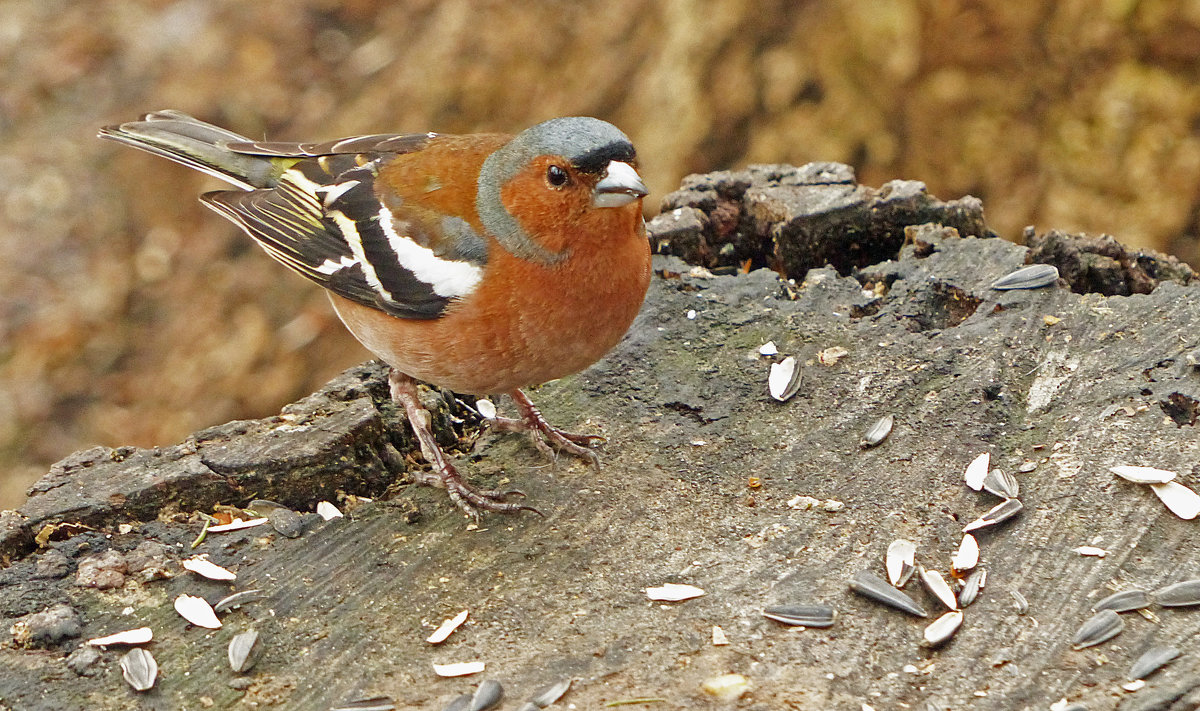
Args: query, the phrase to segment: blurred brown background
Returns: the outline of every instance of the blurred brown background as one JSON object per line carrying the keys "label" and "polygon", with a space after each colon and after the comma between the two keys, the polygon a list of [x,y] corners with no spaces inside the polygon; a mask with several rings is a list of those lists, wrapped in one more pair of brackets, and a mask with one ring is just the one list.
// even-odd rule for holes
{"label": "blurred brown background", "polygon": [[1006,2],[645,0],[488,2],[483,0],[162,0],[6,0],[0,7],[0,301],[0,507],[16,506],[26,485],[71,451],[95,444],[163,445],[205,425],[270,414],[365,355],[333,318],[322,293],[268,259],[234,228],[194,200],[218,182],[150,156],[94,139],[95,128],[159,108],[175,107],[257,138],[316,139],[366,132],[516,130],[553,115],[591,114],[616,122],[635,139],[652,190],[651,207],[687,173],[765,162],[845,161],[870,185],[898,177],[923,180],[938,197],[980,196],[998,233],[1014,239],[1024,225],[1111,233],[1124,242],[1167,250],[1196,263],[1200,188],[1200,1],[1071,0],[1046,4]]}

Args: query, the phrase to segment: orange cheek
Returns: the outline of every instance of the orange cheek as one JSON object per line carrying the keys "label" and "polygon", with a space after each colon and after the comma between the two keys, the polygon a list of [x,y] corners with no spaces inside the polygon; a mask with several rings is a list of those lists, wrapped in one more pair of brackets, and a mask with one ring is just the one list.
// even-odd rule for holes
{"label": "orange cheek", "polygon": [[577,192],[569,189],[558,191],[549,189],[539,175],[535,176],[524,173],[509,181],[501,190],[501,200],[508,211],[512,214],[531,239],[552,252],[559,252],[565,248],[569,230],[564,229],[565,225],[573,221],[575,216],[580,210]]}

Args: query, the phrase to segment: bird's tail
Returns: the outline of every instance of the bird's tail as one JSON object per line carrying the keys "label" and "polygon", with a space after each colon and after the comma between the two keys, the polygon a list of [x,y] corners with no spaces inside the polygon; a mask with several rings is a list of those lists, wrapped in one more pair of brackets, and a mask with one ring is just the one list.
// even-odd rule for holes
{"label": "bird's tail", "polygon": [[248,138],[205,122],[178,111],[165,110],[146,114],[141,120],[101,128],[98,137],[113,140],[164,157],[194,169],[214,176],[247,190],[274,186],[279,169],[271,159],[263,156],[241,153],[228,148],[227,144],[251,142]]}

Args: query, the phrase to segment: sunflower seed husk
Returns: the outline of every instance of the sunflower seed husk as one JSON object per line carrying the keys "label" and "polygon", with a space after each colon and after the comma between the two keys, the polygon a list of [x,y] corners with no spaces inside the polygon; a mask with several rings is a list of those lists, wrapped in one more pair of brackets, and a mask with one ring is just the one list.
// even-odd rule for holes
{"label": "sunflower seed husk", "polygon": [[469,711],[486,711],[499,703],[502,699],[504,694],[502,685],[497,680],[485,680],[477,688],[471,700]]}
{"label": "sunflower seed husk", "polygon": [[953,610],[944,614],[925,628],[923,635],[926,646],[937,647],[948,641],[961,626],[963,619],[963,613],[957,610]]}
{"label": "sunflower seed husk", "polygon": [[472,699],[472,695],[470,694],[464,693],[457,696],[448,704],[444,707],[443,711],[466,711],[469,709]]}
{"label": "sunflower seed husk", "polygon": [[1190,606],[1200,604],[1200,579],[1193,579],[1169,585],[1159,589],[1153,593],[1153,599],[1160,605],[1170,607]]}
{"label": "sunflower seed husk", "polygon": [[1112,610],[1119,613],[1148,607],[1151,602],[1149,595],[1146,591],[1138,589],[1130,589],[1111,594],[1096,603],[1092,608],[1093,612],[1099,612],[1105,610]]}
{"label": "sunflower seed husk", "polygon": [[964,477],[965,482],[968,487],[975,491],[981,490],[986,477],[989,471],[990,461],[990,453],[986,452],[977,456],[968,466],[965,472]]}
{"label": "sunflower seed husk", "polygon": [[232,670],[236,673],[242,673],[252,669],[262,655],[263,647],[259,633],[252,629],[240,633],[232,638],[227,650],[228,659]]}
{"label": "sunflower seed husk", "polygon": [[1072,638],[1072,647],[1077,650],[1096,645],[1106,641],[1120,633],[1124,628],[1124,621],[1117,613],[1111,610],[1102,610],[1091,617],[1081,626]]}
{"label": "sunflower seed husk", "polygon": [[1011,499],[1016,498],[1019,494],[1019,482],[1013,475],[998,469],[992,469],[986,476],[982,485],[983,489],[1003,499]]}
{"label": "sunflower seed husk", "polygon": [[488,420],[492,420],[496,418],[497,414],[497,409],[493,401],[489,399],[482,398],[475,401],[475,407],[480,416]]}
{"label": "sunflower seed husk", "polygon": [[886,553],[885,562],[889,582],[896,587],[902,587],[907,582],[907,578],[915,568],[915,544],[905,539],[898,539],[890,543]]}
{"label": "sunflower seed husk", "polygon": [[234,519],[230,524],[222,524],[208,527],[207,532],[212,533],[229,532],[263,525],[270,520],[266,517],[260,517],[248,520]]}
{"label": "sunflower seed husk", "polygon": [[211,629],[219,629],[222,624],[207,601],[200,597],[182,594],[174,600],[174,608],[185,620],[194,625]]}
{"label": "sunflower seed husk", "polygon": [[876,422],[867,430],[860,442],[860,446],[864,448],[874,447],[884,441],[888,436],[892,430],[894,423],[894,415],[889,414]]}
{"label": "sunflower seed husk", "polygon": [[136,645],[148,643],[153,639],[152,629],[148,627],[141,627],[104,636],[88,640],[87,644],[91,646],[104,647],[114,645]]}
{"label": "sunflower seed husk", "polygon": [[1143,688],[1146,683],[1144,679],[1138,679],[1133,681],[1127,682],[1120,686],[1127,692],[1135,692]]}
{"label": "sunflower seed husk", "polygon": [[362,698],[330,708],[329,711],[394,711],[396,707],[392,698],[385,696],[376,696],[378,697]]}
{"label": "sunflower seed husk", "polygon": [[750,686],[749,680],[744,676],[739,674],[725,674],[707,679],[700,685],[702,691],[722,701],[734,701],[744,695]]}
{"label": "sunflower seed husk", "polygon": [[1094,546],[1080,546],[1073,549],[1073,552],[1083,556],[1089,556],[1102,558],[1107,556],[1108,552],[1107,550]]}
{"label": "sunflower seed husk", "polygon": [[725,646],[729,644],[729,641],[727,636],[721,627],[714,625],[711,631],[711,642],[713,646]]}
{"label": "sunflower seed husk", "polygon": [[141,648],[133,648],[120,659],[120,666],[123,677],[128,684],[137,691],[147,691],[153,687],[158,673],[158,666],[151,653]]}
{"label": "sunflower seed husk", "polygon": [[979,548],[978,543],[974,536],[968,533],[964,535],[957,552],[952,556],[952,567],[954,571],[961,573],[972,569],[978,564],[979,558]]}
{"label": "sunflower seed husk", "polygon": [[762,616],[789,626],[797,626],[823,628],[832,626],[836,617],[836,612],[832,607],[824,605],[793,605],[767,608],[762,611]]}
{"label": "sunflower seed husk", "polygon": [[1008,499],[994,507],[979,518],[965,526],[962,530],[966,533],[1000,523],[1016,515],[1022,510],[1023,506],[1018,499]]}
{"label": "sunflower seed husk", "polygon": [[788,356],[782,361],[771,365],[768,378],[768,386],[770,395],[775,399],[782,402],[792,398],[800,387],[802,370],[793,356]]}
{"label": "sunflower seed husk", "polygon": [[991,288],[995,290],[1036,289],[1054,284],[1059,276],[1058,270],[1055,266],[1047,264],[1033,264],[1012,272],[998,279],[992,283]]}
{"label": "sunflower seed husk", "polygon": [[940,572],[927,570],[922,566],[918,566],[918,573],[921,580],[925,587],[949,609],[953,611],[958,609],[957,600],[952,590],[943,577]]}
{"label": "sunflower seed husk", "polygon": [[425,640],[430,644],[439,644],[444,641],[460,626],[465,622],[469,614],[469,610],[463,610],[454,617],[443,621],[439,627]]}
{"label": "sunflower seed husk", "polygon": [[203,557],[197,556],[181,562],[181,566],[185,569],[211,580],[222,581],[232,581],[236,579],[236,574],[220,566],[215,564]]}
{"label": "sunflower seed husk", "polygon": [[218,601],[213,607],[215,612],[223,612],[237,608],[244,604],[265,598],[265,594],[259,589],[252,589],[232,594]]}
{"label": "sunflower seed husk", "polygon": [[445,664],[439,664],[435,663],[432,665],[436,674],[442,677],[451,677],[464,676],[479,673],[484,671],[486,667],[485,662],[479,661]]}
{"label": "sunflower seed husk", "polygon": [[1172,513],[1184,520],[1193,520],[1200,514],[1200,496],[1186,486],[1175,481],[1170,481],[1165,483],[1151,484],[1151,488]]}
{"label": "sunflower seed husk", "polygon": [[1176,647],[1170,645],[1155,647],[1145,652],[1133,663],[1128,674],[1130,680],[1144,679],[1180,655],[1180,650]]}
{"label": "sunflower seed husk", "polygon": [[572,681],[571,679],[565,679],[548,686],[530,698],[527,703],[531,704],[538,708],[545,708],[557,702],[570,688]]}
{"label": "sunflower seed husk", "polygon": [[758,354],[767,357],[773,356],[778,354],[778,349],[774,341],[769,341],[758,348]]}
{"label": "sunflower seed husk", "polygon": [[1166,483],[1175,479],[1176,472],[1150,467],[1140,466],[1120,465],[1109,467],[1110,471],[1127,480],[1135,483],[1146,484]]}
{"label": "sunflower seed husk", "polygon": [[315,511],[319,515],[326,521],[336,518],[344,517],[341,511],[332,503],[328,501],[322,501],[317,504]]}
{"label": "sunflower seed husk", "polygon": [[958,595],[958,603],[960,608],[970,605],[977,597],[979,591],[983,589],[985,585],[987,572],[985,568],[976,568],[967,577],[963,583],[962,589]]}
{"label": "sunflower seed husk", "polygon": [[1024,615],[1028,612],[1029,606],[1028,602],[1024,596],[1018,591],[1014,590],[1009,592],[1013,598],[1019,615]]}
{"label": "sunflower seed husk", "polygon": [[928,617],[926,611],[922,608],[906,594],[890,585],[885,581],[871,573],[866,571],[860,571],[853,576],[849,584],[850,589],[866,597],[919,617]]}
{"label": "sunflower seed husk", "polygon": [[684,584],[667,583],[658,587],[645,588],[646,596],[651,600],[658,601],[677,602],[686,600],[705,595],[704,590],[695,586]]}

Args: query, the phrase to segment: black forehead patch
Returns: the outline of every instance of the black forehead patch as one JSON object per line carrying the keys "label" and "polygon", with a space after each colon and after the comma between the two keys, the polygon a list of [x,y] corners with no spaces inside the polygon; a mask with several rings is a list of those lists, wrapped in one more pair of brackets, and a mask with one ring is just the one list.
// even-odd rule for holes
{"label": "black forehead patch", "polygon": [[598,174],[603,173],[611,161],[630,163],[636,159],[636,154],[632,144],[627,142],[616,142],[596,148],[580,155],[570,157],[572,164],[581,172]]}
{"label": "black forehead patch", "polygon": [[590,117],[564,117],[550,120],[532,127],[517,137],[514,147],[526,146],[525,150],[535,155],[557,155],[565,158],[580,171],[591,173],[602,173],[611,160],[629,162],[635,159],[636,153],[630,140],[624,133],[610,123]]}

